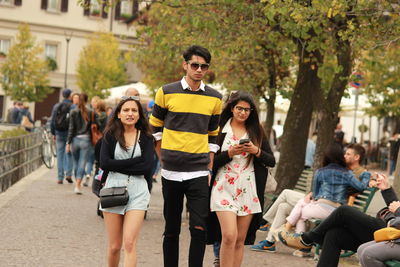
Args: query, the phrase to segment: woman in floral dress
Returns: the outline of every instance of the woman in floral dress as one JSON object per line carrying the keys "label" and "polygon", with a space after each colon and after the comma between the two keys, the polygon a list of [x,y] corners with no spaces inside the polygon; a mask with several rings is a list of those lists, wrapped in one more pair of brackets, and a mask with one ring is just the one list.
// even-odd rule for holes
{"label": "woman in floral dress", "polygon": [[[263,197],[267,175],[267,168],[275,165],[274,157],[260,125],[257,110],[251,95],[241,90],[231,95],[221,114],[220,131],[218,138],[220,149],[215,156],[213,172],[210,207],[212,212],[216,213],[220,225],[222,237],[220,256],[221,266],[240,266],[242,261],[244,244],[254,243],[255,233],[260,221],[264,201]],[[210,234],[215,233],[215,229],[211,229]],[[209,242],[214,238],[209,236]]]}

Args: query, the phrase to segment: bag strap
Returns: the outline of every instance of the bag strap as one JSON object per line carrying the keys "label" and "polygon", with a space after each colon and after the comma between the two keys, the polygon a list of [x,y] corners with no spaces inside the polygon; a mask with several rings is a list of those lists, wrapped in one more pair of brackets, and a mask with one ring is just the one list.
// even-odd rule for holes
{"label": "bag strap", "polygon": [[137,130],[137,135],[136,133],[135,141],[131,157],[132,159],[135,151],[138,139],[138,137],[140,134],[140,130]]}
{"label": "bag strap", "polygon": [[[137,130],[136,137],[135,136],[135,141],[133,149],[131,156],[132,159],[133,157],[135,152],[136,146],[138,142],[138,138],[140,134],[140,130]],[[129,183],[130,181],[130,177],[131,177],[129,174],[126,187]]]}

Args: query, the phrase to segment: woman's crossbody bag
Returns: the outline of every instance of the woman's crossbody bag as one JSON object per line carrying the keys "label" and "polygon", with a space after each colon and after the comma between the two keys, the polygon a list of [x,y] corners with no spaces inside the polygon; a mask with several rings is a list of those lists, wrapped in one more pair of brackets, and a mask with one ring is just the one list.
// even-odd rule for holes
{"label": "woman's crossbody bag", "polygon": [[[127,204],[129,200],[129,194],[127,189],[127,185],[125,186],[120,187],[102,188],[100,191],[100,199],[101,207],[104,208],[109,208],[118,206],[122,206]],[[136,136],[135,141],[131,157],[132,159],[136,148],[138,137],[140,133],[140,131],[139,130]],[[128,175],[128,179],[127,184],[129,184],[130,178]]]}

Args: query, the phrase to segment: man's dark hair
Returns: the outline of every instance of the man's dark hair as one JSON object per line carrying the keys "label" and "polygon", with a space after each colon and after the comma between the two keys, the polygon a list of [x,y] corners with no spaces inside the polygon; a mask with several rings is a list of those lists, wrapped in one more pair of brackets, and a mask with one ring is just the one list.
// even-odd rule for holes
{"label": "man's dark hair", "polygon": [[360,163],[363,162],[364,157],[366,152],[364,147],[359,144],[349,144],[351,145],[347,146],[347,149],[354,149],[352,150],[356,153],[355,154],[359,155],[360,159],[359,160]]}
{"label": "man's dark hair", "polygon": [[211,61],[211,55],[209,51],[205,48],[197,45],[193,45],[189,47],[188,47],[186,51],[184,51],[183,56],[185,60],[186,61],[187,61],[191,60],[193,55],[201,57],[207,62],[205,63],[210,63]]}

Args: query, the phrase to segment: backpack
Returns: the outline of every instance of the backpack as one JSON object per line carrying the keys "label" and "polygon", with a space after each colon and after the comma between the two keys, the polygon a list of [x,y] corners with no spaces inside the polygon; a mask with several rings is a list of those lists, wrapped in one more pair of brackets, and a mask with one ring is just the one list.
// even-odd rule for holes
{"label": "backpack", "polygon": [[59,131],[67,131],[69,126],[70,109],[70,105],[71,107],[72,103],[66,103],[62,102],[64,103],[60,103],[57,109],[54,122],[55,124],[55,129]]}

